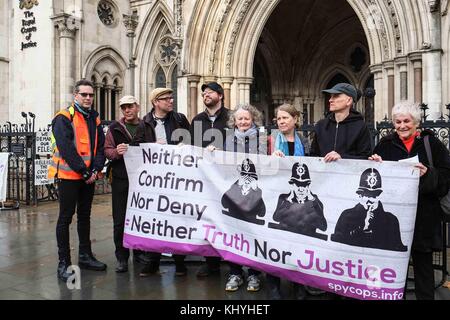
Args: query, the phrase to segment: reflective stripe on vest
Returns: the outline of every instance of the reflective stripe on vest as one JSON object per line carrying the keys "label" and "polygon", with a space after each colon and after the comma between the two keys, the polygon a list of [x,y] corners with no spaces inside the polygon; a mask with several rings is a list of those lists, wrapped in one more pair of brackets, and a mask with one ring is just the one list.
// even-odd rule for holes
{"label": "reflective stripe on vest", "polygon": [[[88,125],[82,114],[75,111],[74,105],[57,113],[55,117],[59,115],[63,115],[70,120],[74,137],[73,144],[76,149],[78,154],[85,164],[88,169],[92,160],[92,158],[96,156],[98,135],[97,129],[95,134],[94,155],[91,154],[91,145]],[[78,180],[82,179],[82,175],[72,170],[65,160],[61,156],[57,147],[55,138],[52,132],[51,140],[53,153],[52,160],[49,167],[48,176],[50,178],[56,177],[61,179]],[[96,121],[97,128],[100,124],[100,120],[97,116]]]}

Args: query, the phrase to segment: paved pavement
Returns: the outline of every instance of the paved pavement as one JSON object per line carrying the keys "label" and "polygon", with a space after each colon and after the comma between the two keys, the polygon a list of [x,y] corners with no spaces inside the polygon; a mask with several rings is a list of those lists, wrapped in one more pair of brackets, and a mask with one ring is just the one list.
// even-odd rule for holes
{"label": "paved pavement", "polygon": [[[200,262],[198,257],[188,257],[188,275],[184,277],[175,277],[175,268],[170,258],[162,262],[161,274],[143,278],[139,278],[139,272],[143,265],[130,263],[129,273],[117,274],[114,270],[116,265],[112,235],[111,195],[97,195],[94,201],[91,225],[91,235],[93,251],[98,259],[108,264],[108,268],[106,272],[81,271],[81,289],[70,289],[56,278],[57,254],[55,232],[58,209],[58,202],[40,203],[38,207],[26,207],[13,211],[0,211],[0,299],[35,300],[108,300],[112,299],[135,300],[151,299],[176,300],[263,300],[267,297],[264,288],[256,293],[247,292],[244,285],[236,293],[228,293],[224,291],[228,266],[222,263],[220,276],[203,279],[198,279],[195,274]],[[72,262],[76,262],[77,244],[76,221],[75,217],[71,227]],[[450,300],[450,289],[441,287],[436,290],[436,300]],[[286,299],[292,298],[292,289],[290,283],[282,282],[282,293]],[[327,299],[323,296],[310,296],[310,300]],[[415,299],[413,293],[408,292],[407,300]],[[436,273],[437,280],[441,280],[441,275]]]}

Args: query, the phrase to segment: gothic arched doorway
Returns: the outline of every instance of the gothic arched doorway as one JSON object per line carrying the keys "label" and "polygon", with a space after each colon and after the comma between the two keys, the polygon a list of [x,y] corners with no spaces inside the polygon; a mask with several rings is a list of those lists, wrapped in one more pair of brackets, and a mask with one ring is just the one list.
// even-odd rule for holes
{"label": "gothic arched doorway", "polygon": [[251,91],[251,97],[261,96],[260,88],[266,88],[266,98],[265,105],[269,107],[267,120],[273,112],[273,107],[285,102],[292,103],[300,110],[304,111],[305,105],[309,114],[308,119],[316,121],[321,118],[328,105],[321,91],[332,81],[352,83],[363,92],[369,72],[369,47],[364,30],[358,17],[353,9],[346,0],[282,0],[276,7],[267,21],[263,30],[257,46],[253,67],[254,82]]}

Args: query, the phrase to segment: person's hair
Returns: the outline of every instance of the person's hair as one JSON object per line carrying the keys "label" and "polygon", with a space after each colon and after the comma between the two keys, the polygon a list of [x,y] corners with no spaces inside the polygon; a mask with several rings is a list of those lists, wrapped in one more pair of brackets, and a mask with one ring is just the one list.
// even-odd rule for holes
{"label": "person's hair", "polygon": [[74,92],[77,93],[79,92],[80,88],[80,86],[89,86],[95,90],[94,85],[91,81],[84,79],[80,79],[82,80],[77,81],[74,87]]}
{"label": "person's hair", "polygon": [[392,121],[394,122],[396,117],[400,115],[411,115],[412,118],[416,125],[418,125],[421,121],[421,114],[420,105],[417,103],[413,103],[405,101],[401,101],[403,102],[398,103],[393,107],[392,112]]}
{"label": "person's hair", "polygon": [[249,112],[252,118],[252,122],[254,123],[256,127],[258,127],[262,126],[262,113],[255,107],[249,104],[238,104],[235,109],[230,112],[229,119],[227,123],[228,127],[230,128],[234,128],[235,126],[235,116],[236,114],[239,110],[243,110]]}
{"label": "person's hair", "polygon": [[297,117],[298,119],[296,123],[296,127],[299,128],[300,126],[300,113],[293,105],[289,104],[281,104],[275,111],[275,116],[277,119],[277,115],[279,111],[283,111],[289,113],[293,118]]}

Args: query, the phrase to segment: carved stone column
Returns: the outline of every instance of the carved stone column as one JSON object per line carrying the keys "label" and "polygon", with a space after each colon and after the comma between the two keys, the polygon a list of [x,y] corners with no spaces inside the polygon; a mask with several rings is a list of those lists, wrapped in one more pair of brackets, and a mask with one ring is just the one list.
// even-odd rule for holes
{"label": "carved stone column", "polygon": [[229,107],[230,109],[234,109],[234,105],[231,101],[231,86],[233,82],[234,78],[232,77],[222,77],[221,80],[224,90],[224,97],[225,105]]}
{"label": "carved stone column", "polygon": [[383,70],[381,64],[379,64],[370,66],[370,70],[374,77],[374,88],[377,93],[374,98],[374,105],[373,105],[375,121],[381,121],[387,113],[384,108],[385,104],[384,99],[385,94],[384,85]]}
{"label": "carved stone column", "polygon": [[422,84],[422,54],[418,52],[409,55],[409,58],[412,63],[414,72],[414,102],[418,103],[422,103],[422,89],[423,91]]}
{"label": "carved stone column", "polygon": [[121,118],[121,113],[119,105],[119,102],[123,88],[124,87],[116,87],[115,95],[116,93],[115,102],[115,119],[110,119],[113,120],[117,120]]}
{"label": "carved stone column", "polygon": [[253,78],[247,77],[240,77],[238,78],[237,79],[239,92],[238,93],[238,99],[237,103],[240,104],[245,104],[250,102],[250,86],[253,82]]}
{"label": "carved stone column", "polygon": [[400,90],[399,95],[400,93],[399,99],[403,101],[408,99],[408,80],[407,65],[407,61],[406,57],[395,58],[395,64],[399,72],[400,77],[399,82],[399,86]]}
{"label": "carved stone column", "polygon": [[94,83],[95,91],[95,101],[94,106],[96,111],[99,112],[100,112],[101,98],[101,89],[103,85],[103,84],[99,82],[95,82],[97,83]]}
{"label": "carved stone column", "polygon": [[105,88],[105,96],[106,100],[105,109],[105,114],[103,115],[103,119],[100,120],[112,120],[111,117],[111,111],[114,106],[112,106],[112,91],[114,87],[110,85],[106,85]]}
{"label": "carved stone column", "polygon": [[55,27],[58,31],[59,41],[59,96],[58,106],[66,106],[72,102],[73,98],[72,93],[75,82],[75,61],[76,57],[75,46],[75,35],[79,25],[73,22],[75,18],[68,14],[64,13],[52,17],[53,22]]}
{"label": "carved stone column", "polygon": [[200,80],[200,76],[196,75],[191,75],[187,77],[188,81],[189,92],[188,107],[188,111],[187,116],[189,120],[193,120],[191,119],[201,110],[199,110],[197,105],[198,97],[198,85]]}
{"label": "carved stone column", "polygon": [[395,80],[394,69],[394,65],[392,61],[388,62],[387,62],[383,65],[385,69],[387,76],[387,110],[388,117],[391,113],[391,111],[395,103]]}
{"label": "carved stone column", "polygon": [[135,95],[135,70],[136,66],[135,62],[136,58],[133,54],[134,44],[135,31],[138,25],[138,20],[139,16],[135,10],[131,15],[123,14],[123,22],[127,32],[126,34],[129,39],[129,62],[128,67],[130,70],[130,91],[132,95]]}

